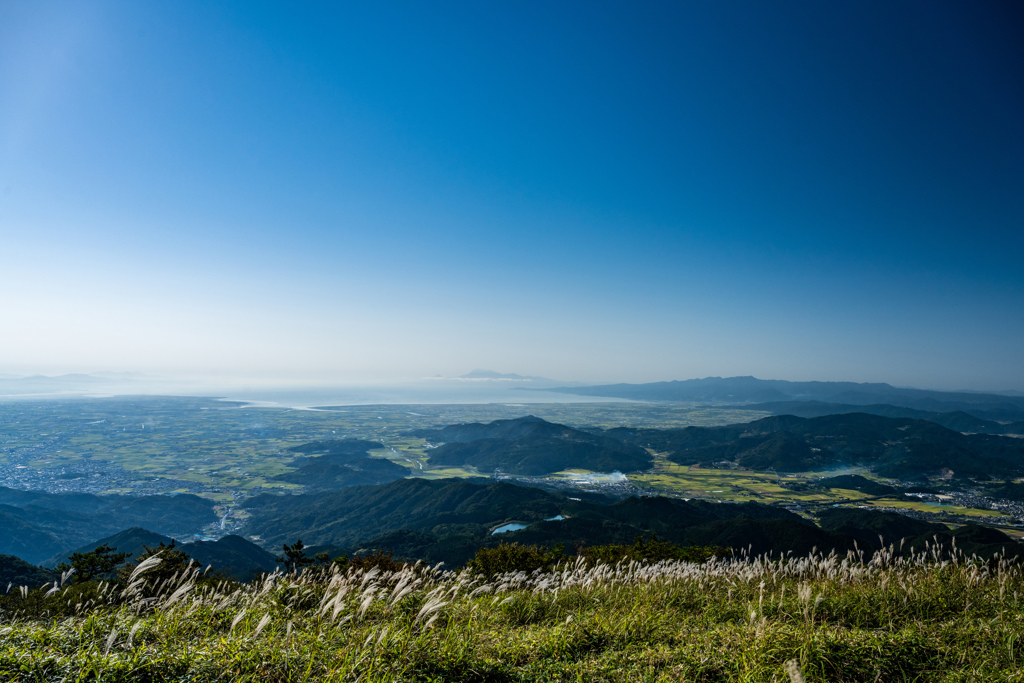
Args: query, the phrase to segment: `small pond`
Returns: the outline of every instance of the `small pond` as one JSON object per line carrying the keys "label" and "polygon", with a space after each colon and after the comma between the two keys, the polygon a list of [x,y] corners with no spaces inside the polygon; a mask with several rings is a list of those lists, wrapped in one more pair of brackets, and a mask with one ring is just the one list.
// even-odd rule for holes
{"label": "small pond", "polygon": [[[512,522],[501,526],[492,531],[491,535],[524,529],[530,525],[516,522]],[[561,515],[557,515],[551,518],[547,518],[543,521],[559,521],[565,518]]]}

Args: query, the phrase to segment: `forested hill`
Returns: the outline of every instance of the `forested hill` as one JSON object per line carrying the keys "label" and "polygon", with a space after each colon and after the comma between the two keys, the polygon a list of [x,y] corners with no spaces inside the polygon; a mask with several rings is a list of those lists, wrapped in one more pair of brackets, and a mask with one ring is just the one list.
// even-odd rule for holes
{"label": "forested hill", "polygon": [[369,451],[385,448],[380,442],[354,439],[334,439],[312,442],[287,449],[288,451],[301,454],[291,464],[298,469],[275,476],[275,479],[305,486],[307,492],[335,490],[349,486],[387,483],[405,477],[408,473],[407,469],[384,458],[370,456]]}
{"label": "forested hill", "polygon": [[55,572],[35,566],[16,556],[0,554],[0,594],[4,593],[9,585],[20,586],[24,585],[35,588],[43,584],[48,583],[59,577],[55,577]]}
{"label": "forested hill", "polygon": [[452,425],[436,430],[420,430],[410,433],[440,446],[430,451],[431,465],[472,466],[483,472],[500,471],[504,473],[527,475],[539,475],[575,468],[606,472],[617,471],[630,472],[648,469],[654,464],[649,454],[642,448],[608,436],[579,430],[531,416],[521,418],[495,421],[487,424],[475,423]]}
{"label": "forested hill", "polygon": [[690,427],[674,430],[620,428],[609,430],[604,434],[632,444],[668,453],[668,459],[681,464],[701,464],[728,463],[751,469],[773,469],[787,472],[817,470],[841,466],[864,465],[883,476],[908,479],[948,469],[958,476],[984,476],[1014,474],[1024,471],[1024,442],[1010,437],[959,433],[929,421],[852,413],[805,419],[786,415],[765,418],[748,423],[717,427]]}
{"label": "forested hill", "polygon": [[354,458],[365,457],[370,450],[379,449],[384,447],[381,442],[358,439],[330,439],[319,441],[315,441],[288,448],[287,451],[304,455],[315,455],[348,456]]}

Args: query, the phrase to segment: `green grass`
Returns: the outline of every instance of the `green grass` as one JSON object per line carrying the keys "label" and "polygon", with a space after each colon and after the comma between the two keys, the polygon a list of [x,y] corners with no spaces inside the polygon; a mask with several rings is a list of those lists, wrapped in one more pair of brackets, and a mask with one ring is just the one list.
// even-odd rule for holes
{"label": "green grass", "polygon": [[589,567],[570,563],[550,573],[500,575],[490,580],[464,572],[434,572],[418,566],[394,573],[318,570],[299,576],[278,576],[246,586],[226,583],[195,584],[195,572],[158,589],[107,585],[92,594],[96,604],[79,606],[83,595],[73,587],[44,598],[39,591],[24,599],[16,588],[0,602],[0,679],[23,681],[450,681],[787,681],[786,662],[795,660],[808,681],[915,681],[1022,680],[1024,676],[1024,572],[1009,563],[933,562],[925,555],[903,559],[881,552],[868,564],[853,555],[776,560],[719,560],[704,564],[673,563]]}

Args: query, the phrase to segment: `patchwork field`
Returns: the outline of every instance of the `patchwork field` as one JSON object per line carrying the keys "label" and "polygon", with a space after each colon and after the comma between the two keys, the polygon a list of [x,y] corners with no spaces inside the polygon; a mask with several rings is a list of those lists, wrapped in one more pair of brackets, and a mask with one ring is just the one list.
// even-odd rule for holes
{"label": "patchwork field", "polygon": [[[867,494],[852,490],[834,489],[811,492],[800,492],[787,489],[783,484],[792,483],[805,483],[819,476],[826,476],[836,473],[802,473],[798,475],[781,475],[769,472],[758,472],[746,470],[713,469],[696,466],[680,465],[668,461],[663,454],[655,454],[655,466],[650,473],[630,475],[630,481],[665,495],[677,495],[733,501],[745,501],[755,499],[765,502],[806,502],[829,503],[870,498]],[[843,470],[843,474],[857,474],[870,478],[871,474],[861,468]]]}

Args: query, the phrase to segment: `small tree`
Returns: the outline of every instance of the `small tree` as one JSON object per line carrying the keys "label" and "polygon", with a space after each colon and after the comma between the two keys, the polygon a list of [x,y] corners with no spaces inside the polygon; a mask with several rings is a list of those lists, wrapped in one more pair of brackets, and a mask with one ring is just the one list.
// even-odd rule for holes
{"label": "small tree", "polygon": [[[300,538],[293,545],[283,544],[284,557],[278,557],[276,561],[285,565],[286,571],[298,571],[303,567],[312,564],[316,561],[305,554],[305,547]],[[324,554],[320,554],[317,557],[318,560]]]}
{"label": "small tree", "polygon": [[125,582],[139,563],[157,554],[161,562],[151,569],[145,575],[150,585],[154,587],[176,575],[180,578],[185,570],[196,562],[185,552],[175,547],[177,542],[173,539],[168,546],[161,542],[157,547],[153,548],[144,545],[145,551],[136,558],[134,562],[128,564],[120,570],[120,579]]}
{"label": "small tree", "polygon": [[83,583],[92,580],[97,577],[113,572],[117,566],[124,562],[130,556],[130,552],[116,553],[116,548],[103,544],[91,551],[83,553],[73,553],[70,557],[70,564],[62,563],[55,568],[59,571],[64,572],[70,569],[74,569],[74,573],[71,578],[76,582]]}

